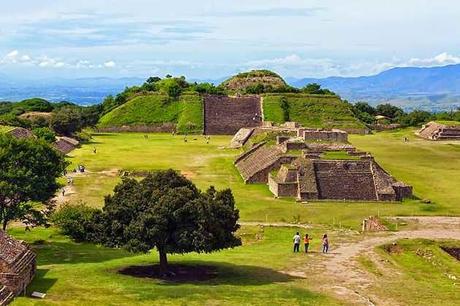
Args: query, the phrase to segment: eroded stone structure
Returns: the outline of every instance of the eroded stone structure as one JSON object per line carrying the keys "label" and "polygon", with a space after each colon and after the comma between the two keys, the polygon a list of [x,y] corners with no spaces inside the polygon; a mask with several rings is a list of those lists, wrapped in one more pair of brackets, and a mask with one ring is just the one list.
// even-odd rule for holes
{"label": "eroded stone structure", "polygon": [[[235,164],[241,175],[246,183],[267,183],[271,192],[277,197],[294,197],[300,201],[320,200],[388,201],[400,201],[405,198],[412,196],[412,187],[396,180],[382,168],[378,165],[370,154],[356,150],[351,144],[347,143],[347,133],[339,130],[318,130],[297,128],[297,136],[290,136],[278,135],[275,145],[263,141],[255,145],[236,159]],[[329,159],[324,157],[329,152],[340,152],[341,159]]]}
{"label": "eroded stone structure", "polygon": [[0,305],[6,305],[16,296],[24,292],[34,276],[36,269],[36,256],[29,246],[23,242],[16,240],[0,230]]}
{"label": "eroded stone structure", "polygon": [[33,133],[29,130],[24,128],[18,127],[16,127],[6,133],[18,139],[28,138],[32,138],[34,137]]}
{"label": "eroded stone structure", "polygon": [[451,125],[441,124],[433,121],[424,125],[416,134],[417,135],[423,138],[431,140],[460,140],[460,125]]}
{"label": "eroded stone structure", "polygon": [[204,133],[207,135],[233,135],[242,127],[251,128],[262,126],[262,121],[260,97],[254,96],[233,97],[213,95],[206,95],[204,98]]}
{"label": "eroded stone structure", "polygon": [[58,137],[58,139],[53,143],[54,148],[64,154],[67,154],[75,149],[79,146],[79,141],[75,139],[68,137]]}

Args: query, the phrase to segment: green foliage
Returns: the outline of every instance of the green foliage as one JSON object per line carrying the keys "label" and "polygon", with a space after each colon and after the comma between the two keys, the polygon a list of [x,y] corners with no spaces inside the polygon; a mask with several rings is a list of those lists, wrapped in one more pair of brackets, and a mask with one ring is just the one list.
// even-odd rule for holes
{"label": "green foliage", "polygon": [[44,127],[40,128],[36,128],[32,130],[33,134],[38,138],[43,140],[47,142],[48,143],[53,143],[55,140],[56,136],[54,132],[54,131],[47,127]]}
{"label": "green foliage", "polygon": [[[32,202],[43,202],[48,200],[52,197],[59,186],[56,180],[64,170],[66,165],[63,156],[43,141],[37,141],[33,139],[16,139],[10,136],[0,134],[0,221],[5,229],[8,223],[13,220],[20,220],[29,225],[42,224],[46,221],[46,210],[39,209],[32,204]],[[47,205],[49,209],[50,204]]]}
{"label": "green foliage", "polygon": [[50,221],[55,225],[59,227],[63,234],[72,237],[75,241],[79,242],[86,241],[94,239],[94,237],[88,236],[89,231],[93,226],[93,220],[94,214],[99,210],[89,207],[83,203],[80,203],[75,205],[69,204],[65,204],[57,211],[52,214]]}
{"label": "green foliage", "polygon": [[411,112],[410,113],[401,115],[399,119],[401,125],[404,126],[419,126],[429,121],[433,118],[433,116],[430,112],[418,110],[415,110]]}
{"label": "green foliage", "polygon": [[22,101],[14,104],[14,109],[16,113],[17,114],[21,114],[27,112],[33,111],[42,112],[50,112],[54,109],[53,105],[49,101],[39,98],[34,98],[25,100]]}
{"label": "green foliage", "polygon": [[[93,220],[82,233],[77,229],[78,237],[93,237],[95,241],[110,247],[123,247],[132,252],[142,252],[146,253],[155,247],[160,255],[160,265],[163,273],[167,271],[167,254],[182,254],[191,252],[206,253],[241,245],[241,240],[234,235],[239,227],[237,223],[239,216],[232,193],[229,189],[217,192],[212,186],[203,194],[194,184],[183,176],[170,169],[152,173],[140,181],[133,179],[126,178],[115,187],[113,195],[106,196],[105,205],[101,213],[94,213]],[[76,216],[81,220],[85,216],[78,212]]]}
{"label": "green foliage", "polygon": [[178,100],[170,100],[167,95],[156,93],[148,95],[136,97],[125,104],[115,109],[101,118],[99,124],[100,127],[114,127],[128,125],[136,126],[137,125],[151,125],[156,126],[168,123],[176,124],[177,131],[181,133],[198,133],[202,131],[203,127],[203,111],[202,100],[200,96],[195,94],[184,94],[180,96]]}
{"label": "green foliage", "polygon": [[240,73],[235,76],[237,78],[245,78],[258,77],[269,76],[278,78],[282,78],[278,74],[272,71],[263,69],[261,70],[254,70]]}
{"label": "green foliage", "polygon": [[301,90],[302,93],[310,94],[325,95],[336,95],[336,94],[328,89],[322,89],[320,84],[314,83],[310,83],[303,87]]}
{"label": "green foliage", "polygon": [[386,103],[388,104],[381,104],[376,107],[376,114],[379,115],[384,116],[388,118],[393,121],[397,121],[400,117],[404,115],[404,111],[400,108],[393,105]]}
{"label": "green foliage", "polygon": [[[365,127],[354,115],[349,105],[336,96],[320,95],[292,94],[268,94],[264,96],[264,104],[263,102],[265,120],[277,123],[284,123],[287,116],[286,111],[287,109],[290,121],[295,121],[306,127],[319,128],[327,128],[360,129]],[[281,108],[281,102],[283,98],[287,100],[287,107]]]}
{"label": "green foliage", "polygon": [[376,112],[375,108],[370,105],[366,102],[357,102],[351,106],[353,112],[358,119],[367,124],[371,124],[375,123],[375,118]]}
{"label": "green foliage", "polygon": [[280,106],[283,112],[283,119],[285,122],[290,121],[289,108],[289,104],[286,97],[281,97],[280,102]]}
{"label": "green foliage", "polygon": [[51,116],[50,125],[57,134],[69,136],[76,132],[81,130],[83,123],[81,109],[76,107],[68,106],[60,109],[54,112],[52,118]]}

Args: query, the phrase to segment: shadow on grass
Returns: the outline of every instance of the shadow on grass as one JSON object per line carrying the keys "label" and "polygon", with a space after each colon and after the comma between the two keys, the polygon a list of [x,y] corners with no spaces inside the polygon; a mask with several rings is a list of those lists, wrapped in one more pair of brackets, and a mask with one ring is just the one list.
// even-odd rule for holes
{"label": "shadow on grass", "polygon": [[46,275],[49,271],[49,269],[37,269],[35,275],[35,276],[31,284],[28,286],[27,291],[27,297],[28,295],[29,297],[32,292],[37,291],[43,293],[47,293],[54,285],[57,281],[57,279],[53,278],[46,278]]}
{"label": "shadow on grass", "polygon": [[129,277],[135,277],[163,281],[158,285],[167,286],[174,286],[184,284],[225,285],[235,285],[239,286],[256,285],[265,285],[275,283],[284,283],[293,281],[302,278],[283,273],[269,268],[257,266],[245,265],[239,265],[217,262],[209,262],[188,262],[184,263],[170,264],[170,271],[176,272],[176,276],[164,277],[159,277],[158,265],[129,266],[121,268],[116,272]]}
{"label": "shadow on grass", "polygon": [[33,248],[38,255],[37,261],[37,265],[63,264],[92,263],[96,263],[108,261],[121,258],[125,258],[137,255],[121,249],[113,249],[89,243],[63,242],[52,242],[44,241],[39,244],[33,244]]}

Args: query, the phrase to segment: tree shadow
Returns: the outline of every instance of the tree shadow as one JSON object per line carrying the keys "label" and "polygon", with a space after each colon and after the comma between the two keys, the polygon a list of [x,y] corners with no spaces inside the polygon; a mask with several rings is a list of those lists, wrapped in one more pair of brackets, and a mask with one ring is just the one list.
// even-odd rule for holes
{"label": "tree shadow", "polygon": [[41,242],[32,244],[32,248],[37,252],[37,265],[64,264],[91,263],[96,263],[108,261],[116,259],[131,257],[137,255],[122,249],[113,249],[89,243],[63,242],[57,242],[39,241]]}
{"label": "tree shadow", "polygon": [[47,278],[46,275],[49,271],[49,269],[37,269],[33,280],[29,286],[27,288],[27,297],[28,295],[29,297],[32,292],[37,291],[43,293],[47,293],[54,285],[57,281],[57,279],[53,278]]}
{"label": "tree shadow", "polygon": [[[157,272],[158,270],[158,265],[129,266],[121,268],[116,272],[130,277],[135,277],[160,281],[159,285],[164,286],[175,286],[183,284],[229,285],[243,286],[252,285],[258,286],[276,283],[284,283],[293,281],[302,278],[277,271],[270,268],[248,265],[238,265],[234,264],[217,262],[189,262],[174,264],[170,264],[170,270],[177,272],[178,269],[182,269],[184,274],[180,275],[165,277],[160,277]],[[203,271],[208,272],[205,276]],[[191,274],[186,275],[187,272]]]}

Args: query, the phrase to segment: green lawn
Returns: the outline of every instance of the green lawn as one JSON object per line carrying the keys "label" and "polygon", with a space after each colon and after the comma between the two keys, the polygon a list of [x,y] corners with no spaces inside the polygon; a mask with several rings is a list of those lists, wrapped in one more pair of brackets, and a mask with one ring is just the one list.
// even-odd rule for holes
{"label": "green lawn", "polygon": [[284,122],[283,110],[281,107],[281,101],[282,97],[286,97],[289,107],[289,116],[290,121],[295,121],[306,127],[321,128],[363,129],[364,125],[355,118],[348,104],[342,101],[339,97],[333,96],[310,95],[304,94],[266,94],[263,98],[263,104],[265,120],[280,123]]}
{"label": "green lawn", "polygon": [[[440,246],[449,246],[460,247],[459,242],[441,241],[436,242],[428,240],[416,239],[418,240],[402,240],[398,241],[396,246],[390,246],[394,251],[390,252],[386,250],[389,246],[383,246],[379,247],[379,253],[383,258],[382,262],[378,266],[370,260],[361,259],[361,264],[371,273],[375,276],[375,285],[370,290],[390,297],[395,300],[404,305],[457,305],[460,301],[460,290],[458,289],[460,277],[460,266],[459,261],[442,250]],[[396,278],[394,273],[398,273]]]}
{"label": "green lawn", "polygon": [[[340,305],[339,302],[308,290],[309,285],[306,279],[290,276],[278,271],[293,268],[300,263],[307,264],[311,258],[302,253],[293,255],[291,251],[291,239],[296,229],[245,227],[240,230],[245,246],[212,254],[194,254],[170,256],[170,263],[180,263],[194,265],[211,265],[217,267],[217,277],[207,281],[181,284],[121,275],[117,271],[122,268],[134,265],[146,265],[154,263],[158,260],[156,252],[144,255],[135,255],[122,250],[110,249],[89,244],[78,244],[68,240],[53,229],[35,229],[30,233],[16,228],[10,232],[17,237],[28,241],[38,253],[38,270],[35,278],[28,290],[46,292],[48,297],[42,301],[24,297],[17,298],[14,305],[190,305],[267,305],[268,300],[273,305]],[[312,249],[319,249],[318,240],[312,244]],[[319,236],[320,232],[312,230],[311,235]]]}
{"label": "green lawn", "polygon": [[[174,100],[163,94],[154,93],[154,94],[145,95],[136,97],[124,104],[118,107],[102,117],[99,123],[99,127],[117,127],[135,125],[133,126],[151,125],[155,126],[163,124],[173,124],[177,125],[177,130],[182,133],[187,132],[193,132],[200,133],[203,129],[203,117],[202,98],[197,94],[182,94],[178,100]],[[192,129],[188,128],[191,123]]]}
{"label": "green lawn", "polygon": [[[329,229],[334,226],[358,229],[363,218],[370,215],[384,216],[430,214],[460,214],[458,181],[454,179],[460,176],[460,144],[426,141],[412,136],[412,129],[365,136],[350,136],[351,142],[360,149],[372,152],[378,161],[397,178],[414,185],[416,196],[432,200],[435,204],[422,204],[417,200],[393,203],[316,202],[300,204],[291,199],[274,199],[266,185],[245,185],[232,162],[240,151],[226,148],[231,136],[214,136],[208,145],[203,136],[189,136],[185,143],[183,137],[164,134],[149,134],[148,140],[138,133],[112,134],[94,134],[93,142],[73,151],[68,158],[71,163],[70,169],[78,164],[85,165],[89,173],[75,176],[75,193],[67,198],[74,202],[82,201],[94,207],[102,207],[104,195],[110,193],[119,179],[118,170],[148,170],[172,168],[180,170],[201,188],[213,185],[220,189],[229,187],[233,190],[242,221],[278,221],[310,223],[315,224],[315,229],[307,231],[315,238],[328,231],[333,242],[350,239]],[[35,229],[26,233],[21,227],[9,230],[14,236],[32,243],[38,254],[38,273],[29,290],[47,292],[47,299],[39,301],[23,297],[17,299],[14,305],[123,305],[132,304],[149,305],[153,304],[170,305],[264,305],[268,304],[295,305],[303,304],[334,305],[339,302],[309,290],[313,285],[312,280],[289,276],[279,271],[294,271],[298,265],[308,265],[310,258],[301,254],[293,256],[291,252],[291,239],[296,228],[264,228],[244,226],[239,232],[245,242],[242,247],[211,254],[192,254],[171,256],[170,261],[175,263],[212,265],[218,267],[218,278],[201,283],[178,284],[135,278],[118,274],[117,270],[126,266],[148,264],[157,262],[157,254],[145,255],[134,255],[121,250],[108,249],[88,244],[77,244],[60,235],[56,229]],[[424,288],[411,281],[411,294]],[[396,282],[389,284],[395,291],[403,285]],[[319,240],[315,239],[312,246],[313,250],[319,249]],[[403,137],[409,137],[409,143],[403,143]],[[369,262],[363,262],[369,267],[373,268]]]}

